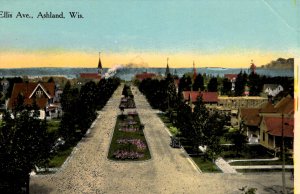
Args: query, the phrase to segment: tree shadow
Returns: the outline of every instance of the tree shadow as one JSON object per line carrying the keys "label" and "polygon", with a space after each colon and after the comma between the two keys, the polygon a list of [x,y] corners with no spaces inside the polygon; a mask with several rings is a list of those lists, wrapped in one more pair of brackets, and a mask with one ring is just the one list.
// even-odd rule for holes
{"label": "tree shadow", "polygon": [[39,194],[43,193],[44,194],[48,194],[52,192],[53,190],[53,189],[45,185],[42,185],[35,183],[31,184],[30,185],[29,193],[32,194]]}
{"label": "tree shadow", "polygon": [[[283,193],[282,190],[282,186],[280,185],[273,185],[269,187],[265,187],[264,190],[265,191],[269,193],[277,194],[281,194]],[[294,188],[290,187],[286,187],[286,190],[288,194],[293,194],[294,192]]]}

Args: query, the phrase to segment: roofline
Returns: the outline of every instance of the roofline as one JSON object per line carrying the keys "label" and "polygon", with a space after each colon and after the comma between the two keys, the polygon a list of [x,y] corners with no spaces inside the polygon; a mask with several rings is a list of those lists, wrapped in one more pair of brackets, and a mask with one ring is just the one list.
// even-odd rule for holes
{"label": "roofline", "polygon": [[29,97],[30,99],[32,97],[36,90],[37,90],[38,86],[40,86],[50,100],[51,98],[51,97],[46,91],[40,83],[39,83]]}

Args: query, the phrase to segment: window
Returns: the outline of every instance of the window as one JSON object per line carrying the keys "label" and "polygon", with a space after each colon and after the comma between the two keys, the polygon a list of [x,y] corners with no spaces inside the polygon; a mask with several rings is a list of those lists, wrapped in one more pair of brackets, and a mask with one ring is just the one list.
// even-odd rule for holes
{"label": "window", "polygon": [[37,90],[36,93],[36,97],[41,98],[43,94],[43,91],[41,90]]}
{"label": "window", "polygon": [[265,132],[263,132],[263,141],[265,141]]}

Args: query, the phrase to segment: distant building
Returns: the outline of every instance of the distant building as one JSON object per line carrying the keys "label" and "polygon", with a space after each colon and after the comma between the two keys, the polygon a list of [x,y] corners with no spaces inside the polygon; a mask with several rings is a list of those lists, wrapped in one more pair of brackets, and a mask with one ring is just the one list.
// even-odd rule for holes
{"label": "distant building", "polygon": [[167,64],[165,74],[166,78],[170,73],[170,71],[168,62],[169,58],[167,58]]}
{"label": "distant building", "polygon": [[145,79],[151,79],[157,76],[158,75],[154,73],[150,73],[144,72],[143,73],[137,74],[135,75],[135,79],[140,80],[138,81],[143,81]]}
{"label": "distant building", "polygon": [[194,60],[193,63],[193,81],[194,83],[197,76],[197,71],[196,70]]}
{"label": "distant building", "polygon": [[263,93],[267,94],[266,95],[274,97],[280,93],[280,92],[284,90],[284,89],[281,85],[277,84],[264,84],[263,89]]}
{"label": "distant building", "polygon": [[238,75],[239,74],[224,74],[224,78],[226,78],[230,81],[232,85],[231,90],[234,91],[235,89],[235,85],[236,79]]}
{"label": "distant building", "polygon": [[98,72],[96,73],[80,73],[79,76],[79,81],[80,83],[90,81],[97,81],[101,80],[102,71],[103,71],[100,55],[100,52],[99,54],[99,59],[97,69]]}
{"label": "distant building", "polygon": [[55,83],[45,83],[39,82],[41,83],[16,83],[14,84],[12,92],[11,97],[8,102],[8,109],[11,110],[15,108],[17,104],[17,99],[19,95],[23,96],[24,98],[24,105],[28,105],[31,106],[35,102],[38,107],[40,110],[40,114],[39,118],[44,119],[45,117],[50,118],[52,118],[60,116],[61,112],[61,107],[59,102],[54,102],[55,96],[59,94],[56,94]]}
{"label": "distant building", "polygon": [[251,64],[250,69],[251,73],[257,74],[256,73],[256,66],[253,62],[253,60],[251,60]]}

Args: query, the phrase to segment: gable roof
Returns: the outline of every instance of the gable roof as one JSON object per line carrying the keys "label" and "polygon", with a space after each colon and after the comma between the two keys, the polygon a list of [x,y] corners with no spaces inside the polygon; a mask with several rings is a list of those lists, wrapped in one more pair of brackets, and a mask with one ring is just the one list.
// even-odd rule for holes
{"label": "gable roof", "polygon": [[258,127],[259,126],[261,121],[261,116],[260,118],[259,113],[260,109],[258,108],[241,108],[240,110],[240,114],[242,119],[244,122],[244,124],[250,126],[254,126]]}
{"label": "gable roof", "polygon": [[44,92],[46,94],[47,98],[39,98],[35,99],[38,106],[40,108],[45,108],[47,104],[48,100],[48,98],[53,98],[55,95],[55,83],[51,82],[53,83],[16,83],[14,84],[12,93],[8,103],[8,108],[11,109],[16,105],[18,94],[23,95],[25,105],[32,105],[32,104],[34,100],[33,98],[31,98],[36,90],[40,87]]}
{"label": "gable roof", "polygon": [[264,117],[263,120],[266,126],[267,130],[266,132],[271,135],[276,136],[281,136],[282,134],[282,128],[283,130],[283,135],[286,137],[294,137],[294,119],[292,118],[284,118],[282,123],[282,118],[280,117]]}
{"label": "gable roof", "polygon": [[193,103],[197,101],[197,98],[201,96],[202,97],[202,101],[205,103],[209,103],[218,102],[218,93],[216,92],[207,92],[191,91],[183,91],[183,96],[185,101],[192,101]]}
{"label": "gable roof", "polygon": [[277,111],[274,106],[271,102],[265,102],[267,103],[263,104],[259,111],[261,113],[276,113]]}
{"label": "gable roof", "polygon": [[289,114],[293,114],[294,112],[294,99],[290,96],[289,96],[282,98],[275,106],[275,107],[277,111],[277,113]]}

